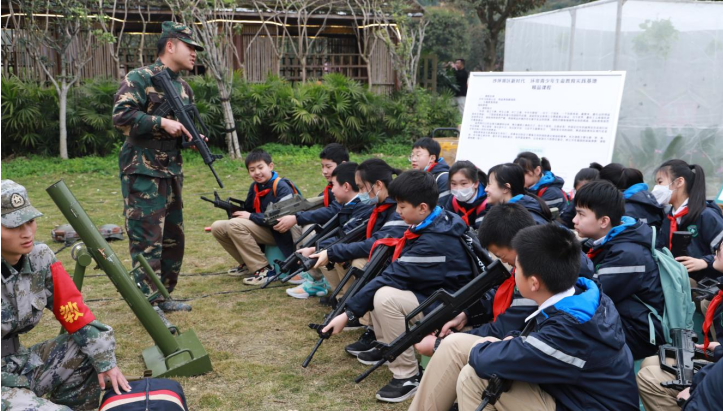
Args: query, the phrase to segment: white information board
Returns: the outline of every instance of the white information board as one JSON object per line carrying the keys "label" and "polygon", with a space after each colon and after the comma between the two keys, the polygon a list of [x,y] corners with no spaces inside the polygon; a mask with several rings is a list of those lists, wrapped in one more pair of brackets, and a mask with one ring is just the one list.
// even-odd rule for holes
{"label": "white information board", "polygon": [[625,72],[472,72],[470,77],[456,160],[471,160],[477,167],[485,171],[500,163],[512,162],[519,152],[530,151],[550,160],[553,173],[565,179],[565,191],[571,191],[577,171],[595,161],[603,165],[611,163],[625,77]]}

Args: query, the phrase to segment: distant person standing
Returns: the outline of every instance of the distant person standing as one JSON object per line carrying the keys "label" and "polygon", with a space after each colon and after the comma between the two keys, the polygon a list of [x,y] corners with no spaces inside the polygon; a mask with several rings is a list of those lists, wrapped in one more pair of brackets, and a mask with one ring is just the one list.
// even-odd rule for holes
{"label": "distant person standing", "polygon": [[451,62],[447,64],[454,69],[454,74],[455,78],[458,88],[455,94],[455,99],[461,115],[463,115],[464,111],[465,104],[467,92],[467,86],[468,82],[469,74],[465,67],[465,59],[458,59],[453,63]]}

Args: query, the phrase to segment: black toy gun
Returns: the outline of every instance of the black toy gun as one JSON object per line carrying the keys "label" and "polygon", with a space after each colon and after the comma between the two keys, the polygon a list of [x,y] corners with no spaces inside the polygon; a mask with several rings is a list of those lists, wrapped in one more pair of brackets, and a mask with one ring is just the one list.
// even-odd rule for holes
{"label": "black toy gun", "polygon": [[203,200],[212,203],[214,207],[219,208],[225,210],[229,219],[233,218],[233,213],[239,211],[243,211],[245,208],[244,201],[235,198],[229,197],[224,201],[219,196],[215,190],[214,193],[214,201],[204,196],[199,197]]}
{"label": "black toy gun", "polygon": [[[478,301],[490,290],[503,282],[510,277],[510,273],[499,260],[492,262],[488,255],[483,251],[479,253],[474,252],[474,259],[487,264],[486,269],[452,295],[444,289],[438,290],[405,317],[406,331],[389,344],[382,343],[378,341],[374,343],[381,353],[382,358],[366,371],[357,377],[355,382],[359,383],[374,371],[385,363],[393,361],[410,347],[419,342],[427,336],[442,329],[444,325],[473,304]],[[409,324],[413,318],[422,313],[433,304],[439,304],[427,315],[410,328]],[[472,253],[468,245],[464,244],[465,249]]]}
{"label": "black toy gun", "polygon": [[692,288],[692,290],[696,296],[694,297],[696,301],[711,300],[717,296],[719,291],[723,290],[723,283],[720,283],[716,280],[706,277],[697,282],[697,287]]}
{"label": "black toy gun", "polygon": [[671,250],[670,250],[674,257],[679,257],[689,255],[687,249],[690,244],[692,240],[692,233],[688,231],[675,231],[672,235],[672,241]]}
{"label": "black toy gun", "polygon": [[291,198],[275,203],[271,203],[264,212],[263,223],[268,226],[273,226],[277,224],[279,218],[300,212],[312,210],[323,206],[324,196],[315,197],[310,199],[304,199],[300,194],[294,194]]}
{"label": "black toy gun", "polygon": [[200,134],[195,125],[197,121],[207,137],[209,134],[208,129],[201,119],[199,112],[195,105],[191,104],[186,105],[180,97],[173,84],[170,76],[167,70],[163,70],[151,77],[153,85],[161,89],[165,95],[165,99],[177,120],[181,123],[191,136],[191,140],[187,142],[184,136],[182,147],[195,146],[202,157],[205,164],[208,165],[220,187],[224,188],[223,184],[212,165],[215,160],[222,158],[221,154],[212,154],[205,140]]}
{"label": "black toy gun", "polygon": [[323,332],[322,330],[337,316],[346,311],[347,301],[355,295],[370,281],[382,272],[387,266],[394,251],[394,247],[383,245],[379,245],[374,249],[368,262],[362,270],[355,267],[350,268],[347,275],[351,272],[357,279],[345,294],[336,306],[325,318],[323,324],[309,324],[309,328],[318,331],[319,339],[308,356],[303,363],[302,367],[306,368],[319,348],[323,341],[331,336],[331,332]]}
{"label": "black toy gun", "polygon": [[[695,372],[707,364],[707,361],[696,361],[705,359],[705,353],[701,350],[695,348],[695,343],[697,340],[697,335],[692,330],[678,329],[671,329],[670,332],[672,343],[660,346],[659,349],[659,360],[661,369],[675,375],[676,379],[671,381],[661,382],[661,386],[679,391],[691,386]],[[666,361],[669,353],[672,353],[675,359],[675,365],[668,365]]]}

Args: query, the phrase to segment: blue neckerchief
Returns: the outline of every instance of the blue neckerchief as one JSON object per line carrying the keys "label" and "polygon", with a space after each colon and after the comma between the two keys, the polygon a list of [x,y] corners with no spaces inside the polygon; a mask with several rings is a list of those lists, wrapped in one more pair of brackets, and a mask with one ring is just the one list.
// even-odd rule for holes
{"label": "blue neckerchief", "polygon": [[584,290],[582,293],[564,298],[553,305],[557,310],[567,312],[575,318],[581,323],[589,321],[593,316],[600,302],[600,291],[596,284],[591,280],[580,276],[575,284]]}
{"label": "blue neckerchief", "polygon": [[511,198],[508,202],[509,203],[515,203],[522,199],[524,195],[522,194],[515,196]]}
{"label": "blue neckerchief", "polygon": [[555,178],[554,174],[553,173],[549,171],[545,171],[538,182],[529,189],[532,191],[537,191],[542,187],[554,182]]}
{"label": "blue neckerchief", "polygon": [[634,218],[627,216],[623,216],[621,219],[621,224],[611,229],[599,245],[603,245],[604,244],[622,232],[629,227],[635,225],[636,221]]}
{"label": "blue neckerchief", "polygon": [[411,229],[411,231],[415,232],[428,226],[441,214],[442,210],[441,206],[436,206],[434,210],[419,224]]}
{"label": "blue neckerchief", "polygon": [[649,187],[646,183],[638,183],[630,187],[623,192],[624,198],[626,200],[633,196],[635,194],[641,191],[648,191]]}

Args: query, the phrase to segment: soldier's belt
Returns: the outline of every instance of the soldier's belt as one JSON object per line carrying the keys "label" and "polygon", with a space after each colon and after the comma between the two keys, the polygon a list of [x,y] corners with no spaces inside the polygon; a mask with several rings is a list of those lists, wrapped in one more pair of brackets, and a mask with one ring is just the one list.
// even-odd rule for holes
{"label": "soldier's belt", "polygon": [[165,139],[161,140],[151,139],[146,140],[144,139],[127,139],[128,143],[139,147],[158,150],[161,151],[174,151],[179,149],[180,147],[179,139],[173,138],[175,139]]}
{"label": "soldier's belt", "polygon": [[2,339],[2,347],[1,345],[2,353],[2,357],[6,357],[6,356],[15,354],[20,348],[20,344],[18,335],[13,335],[13,336]]}

